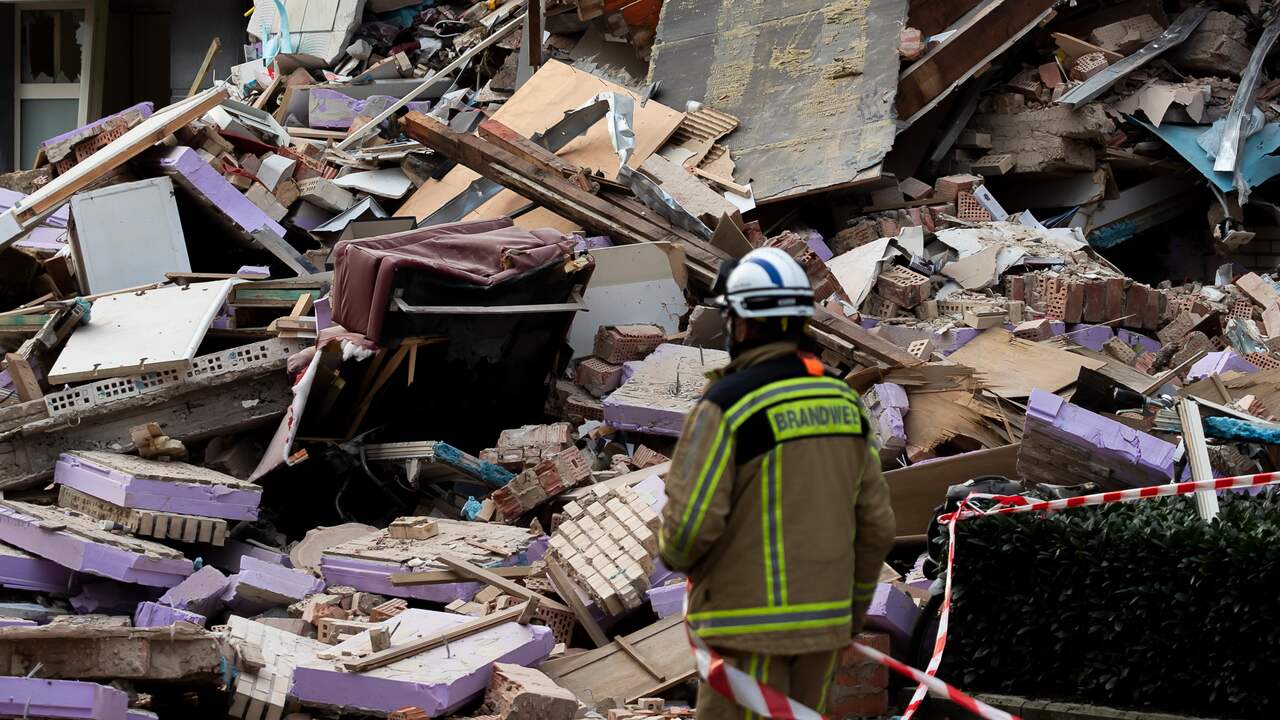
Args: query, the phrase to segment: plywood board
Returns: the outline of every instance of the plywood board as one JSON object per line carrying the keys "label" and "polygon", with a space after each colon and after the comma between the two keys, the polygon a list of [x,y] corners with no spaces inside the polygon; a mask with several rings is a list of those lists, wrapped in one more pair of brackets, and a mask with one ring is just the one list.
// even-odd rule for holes
{"label": "plywood board", "polygon": [[925,535],[936,508],[944,503],[947,488],[984,475],[1000,475],[1013,479],[1017,478],[1017,459],[1020,443],[966,453],[885,473],[885,478],[890,488],[891,502],[896,521],[898,537]]}
{"label": "plywood board", "polygon": [[89,323],[78,328],[69,339],[48,377],[50,384],[57,384],[124,376],[160,370],[184,370],[190,365],[210,324],[221,309],[235,280],[227,280],[107,296],[94,302]]}
{"label": "plywood board", "polygon": [[899,71],[898,38],[906,17],[907,0],[807,0],[743,3],[732,0],[668,0],[664,5],[652,57],[649,81],[660,81],[664,98],[676,105],[692,100],[741,119],[741,126],[723,140],[737,166],[736,181],[752,183],[757,202],[765,203],[878,179],[881,164],[895,137],[894,104]]}
{"label": "plywood board", "polygon": [[657,681],[617,643],[584,653],[545,662],[539,668],[558,684],[584,698],[623,698],[628,701],[644,696],[649,696],[693,676],[696,671],[693,652],[687,640],[683,615],[674,615],[624,637],[646,661],[666,675],[666,681]]}
{"label": "plywood board", "polygon": [[1085,357],[1052,347],[1017,338],[1002,328],[993,328],[980,335],[949,356],[950,361],[974,368],[980,381],[993,392],[1005,398],[1028,397],[1033,389],[1056,392],[1074,383],[1082,366],[1096,371],[1107,363]]}
{"label": "plywood board", "polygon": [[[654,101],[641,103],[640,98],[624,88],[554,60],[546,64],[494,114],[494,119],[525,137],[544,131],[562,119],[564,114],[583,105],[600,93],[615,92],[631,96],[636,101],[633,120],[636,136],[636,148],[629,165],[637,168],[673,134],[683,119],[683,113]],[[606,120],[601,120],[557,154],[570,164],[602,173],[609,179],[616,178],[619,164],[610,139]],[[399,215],[412,215],[420,220],[430,215],[463,191],[480,176],[468,168],[457,166],[439,181],[428,181],[401,206]],[[528,201],[509,191],[504,191],[468,215],[467,219],[492,218],[508,214],[526,205]],[[549,211],[539,210],[522,217],[518,223],[523,227],[555,227],[562,230],[576,228],[575,223],[560,219]]]}

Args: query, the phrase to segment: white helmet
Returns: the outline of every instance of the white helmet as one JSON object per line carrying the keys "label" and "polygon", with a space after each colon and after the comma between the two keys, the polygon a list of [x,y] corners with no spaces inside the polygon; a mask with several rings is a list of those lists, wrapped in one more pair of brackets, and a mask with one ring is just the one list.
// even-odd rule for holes
{"label": "white helmet", "polygon": [[747,254],[731,268],[724,283],[721,301],[734,315],[744,318],[794,317],[812,317],[814,313],[814,295],[810,281],[803,269],[791,256],[779,248],[768,247],[754,250]]}

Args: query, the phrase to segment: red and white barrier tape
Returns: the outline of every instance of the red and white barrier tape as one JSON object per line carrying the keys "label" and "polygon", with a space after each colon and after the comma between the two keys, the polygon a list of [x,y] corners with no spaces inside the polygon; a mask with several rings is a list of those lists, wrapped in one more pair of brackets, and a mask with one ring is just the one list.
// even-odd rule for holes
{"label": "red and white barrier tape", "polygon": [[[720,695],[760,716],[780,720],[826,720],[823,715],[731,665],[692,632],[692,628],[686,625],[687,633],[695,654],[696,667],[701,678]],[[1021,720],[1017,717],[985,704],[933,676],[937,666],[931,665],[931,673],[926,674],[872,648],[853,641],[850,645],[856,652],[896,672],[920,683],[921,690],[930,690],[986,720]]]}
{"label": "red and white barrier tape", "polygon": [[[948,561],[941,616],[933,651],[926,673],[930,681],[936,681],[936,673],[940,665],[947,640],[955,560],[956,526],[959,520],[993,515],[1041,511],[1046,512],[1163,497],[1190,495],[1200,491],[1219,491],[1245,489],[1280,484],[1280,471],[1242,476],[1170,484],[1099,493],[1092,495],[1048,501],[1033,501],[1021,496],[970,495],[953,513],[940,517],[939,521],[948,524],[949,530]],[[930,682],[920,679],[920,683],[901,720],[911,720],[931,686]],[[987,511],[970,509],[969,501],[974,499],[996,500],[1000,505]]]}

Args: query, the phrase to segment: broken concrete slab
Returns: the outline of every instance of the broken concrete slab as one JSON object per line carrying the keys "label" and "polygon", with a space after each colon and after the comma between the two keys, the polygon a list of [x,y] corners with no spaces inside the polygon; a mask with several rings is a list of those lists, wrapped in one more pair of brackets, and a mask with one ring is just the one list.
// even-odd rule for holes
{"label": "broken concrete slab", "polygon": [[38,665],[41,677],[53,679],[104,680],[135,680],[196,683],[212,685],[220,679],[221,654],[217,637],[201,628],[183,623],[163,628],[136,628],[128,626],[128,619],[91,616],[60,616],[44,627],[0,627],[0,674],[22,676],[32,673]]}
{"label": "broken concrete slab", "polygon": [[28,553],[7,543],[0,543],[0,585],[6,588],[36,592],[58,594],[67,594],[73,590],[74,576],[67,568],[45,559]]}
{"label": "broken concrete slab", "polygon": [[540,558],[545,550],[545,540],[535,540],[525,528],[442,519],[438,519],[439,534],[427,540],[393,539],[385,529],[325,550],[320,561],[321,572],[327,584],[353,587],[362,591],[402,598],[414,598],[442,603],[471,599],[483,585],[471,582],[424,585],[393,585],[390,574],[420,570],[442,569],[444,565],[434,561],[441,554],[448,554],[479,566],[528,564]]}
{"label": "broken concrete slab", "polygon": [[121,507],[236,520],[256,520],[262,493],[262,487],[213,470],[181,462],[163,462],[124,455],[93,451],[76,451],[63,454],[59,459],[54,472],[55,483],[70,487]]}
{"label": "broken concrete slab", "polygon": [[74,512],[5,500],[0,505],[0,540],[41,556],[73,570],[125,582],[158,587],[172,587],[194,572],[191,561],[175,550],[157,543],[101,530],[92,519]]}
{"label": "broken concrete slab", "polygon": [[148,601],[139,603],[133,615],[133,622],[135,627],[143,628],[150,627],[166,627],[179,622],[184,622],[203,627],[207,620],[205,616],[156,603]]}
{"label": "broken concrete slab", "polygon": [[240,572],[227,578],[227,585],[222,596],[223,602],[237,612],[255,614],[276,606],[292,604],[310,595],[324,590],[325,582],[306,572],[287,568],[246,556],[241,562]]}
{"label": "broken concrete slab", "polygon": [[721,368],[728,363],[728,353],[665,343],[642,361],[624,364],[624,383],[603,401],[605,423],[614,428],[678,437],[683,426],[684,418],[702,396],[706,372]]}
{"label": "broken concrete slab", "polygon": [[1176,447],[1172,444],[1070,403],[1051,393],[1035,389],[1028,400],[1023,440],[1018,455],[1018,472],[1025,480],[1060,484],[1065,476],[1078,483],[1093,481],[1106,490],[1121,489],[1167,483],[1172,480]]}
{"label": "broken concrete slab", "polygon": [[228,577],[211,565],[206,565],[164,593],[158,600],[160,604],[207,617],[215,614],[223,608],[222,596],[226,590],[228,583]]}
{"label": "broken concrete slab", "polygon": [[995,112],[975,115],[970,124],[971,128],[991,134],[994,153],[1013,156],[1015,173],[1076,171],[1091,172],[1097,167],[1097,152],[1103,148],[1107,139],[1115,130],[1115,124],[1107,115],[1105,105],[1093,103],[1074,110],[1064,106],[1053,106],[1037,109],[1025,109],[1014,112]]}
{"label": "broken concrete slab", "polygon": [[[553,634],[548,627],[509,622],[431,650],[358,674],[345,672],[338,658],[372,653],[368,630],[321,652],[312,660],[303,661],[294,669],[291,694],[303,703],[351,712],[383,714],[408,706],[421,708],[430,718],[447,715],[481,693],[488,685],[494,663],[512,663],[524,666],[537,664],[549,655],[554,644]],[[472,621],[469,616],[409,608],[380,626],[390,632],[392,647]]]}
{"label": "broken concrete slab", "polygon": [[128,694],[119,689],[95,683],[27,677],[0,677],[0,717],[32,717],[75,720],[126,720],[129,700]]}

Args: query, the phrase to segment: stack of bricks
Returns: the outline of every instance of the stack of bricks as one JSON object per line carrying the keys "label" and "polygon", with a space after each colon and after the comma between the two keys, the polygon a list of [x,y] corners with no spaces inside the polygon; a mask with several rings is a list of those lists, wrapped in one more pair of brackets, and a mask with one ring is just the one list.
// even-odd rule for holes
{"label": "stack of bricks", "polygon": [[575,486],[589,481],[592,477],[590,464],[578,448],[571,446],[519,473],[503,487],[490,494],[504,521],[511,522],[550,499]]}
{"label": "stack of bricks", "polygon": [[691,719],[696,716],[696,711],[692,708],[685,706],[667,706],[664,698],[639,698],[633,703],[628,703],[624,708],[611,708],[608,712],[608,720],[636,720]]}
{"label": "stack of bricks", "polygon": [[[851,647],[842,650],[829,693],[827,716],[837,718],[876,718],[889,714],[889,675],[886,667],[857,653]],[[867,632],[860,634],[855,638],[857,642],[886,654],[891,652],[889,634]]]}
{"label": "stack of bricks", "polygon": [[930,278],[903,266],[894,265],[879,275],[876,286],[877,292],[884,298],[902,308],[911,309],[929,299],[931,287]]}
{"label": "stack of bricks", "polygon": [[644,604],[657,551],[657,531],[661,520],[644,500],[629,487],[613,489],[598,484],[586,500],[570,503],[564,508],[565,519],[556,527],[549,544],[549,552],[568,572],[571,578],[609,615],[616,615]]}
{"label": "stack of bricks", "polygon": [[594,356],[607,363],[617,365],[632,361],[642,360],[666,341],[665,332],[660,326],[651,324],[630,324],[632,325],[601,326],[596,334],[594,344]]}
{"label": "stack of bricks", "polygon": [[1100,323],[1122,319],[1119,326],[1136,329],[1158,330],[1165,319],[1170,307],[1166,291],[1120,278],[1087,278],[1049,271],[1041,271],[1024,275],[1018,282],[1010,281],[1005,286],[1011,290],[1010,299],[1025,301],[1029,307],[1037,309],[1050,319],[1073,323]]}
{"label": "stack of bricks", "polygon": [[573,445],[572,427],[570,423],[562,422],[546,425],[530,425],[501,432],[496,448],[482,450],[479,455],[481,460],[495,464],[513,472],[520,472]]}

